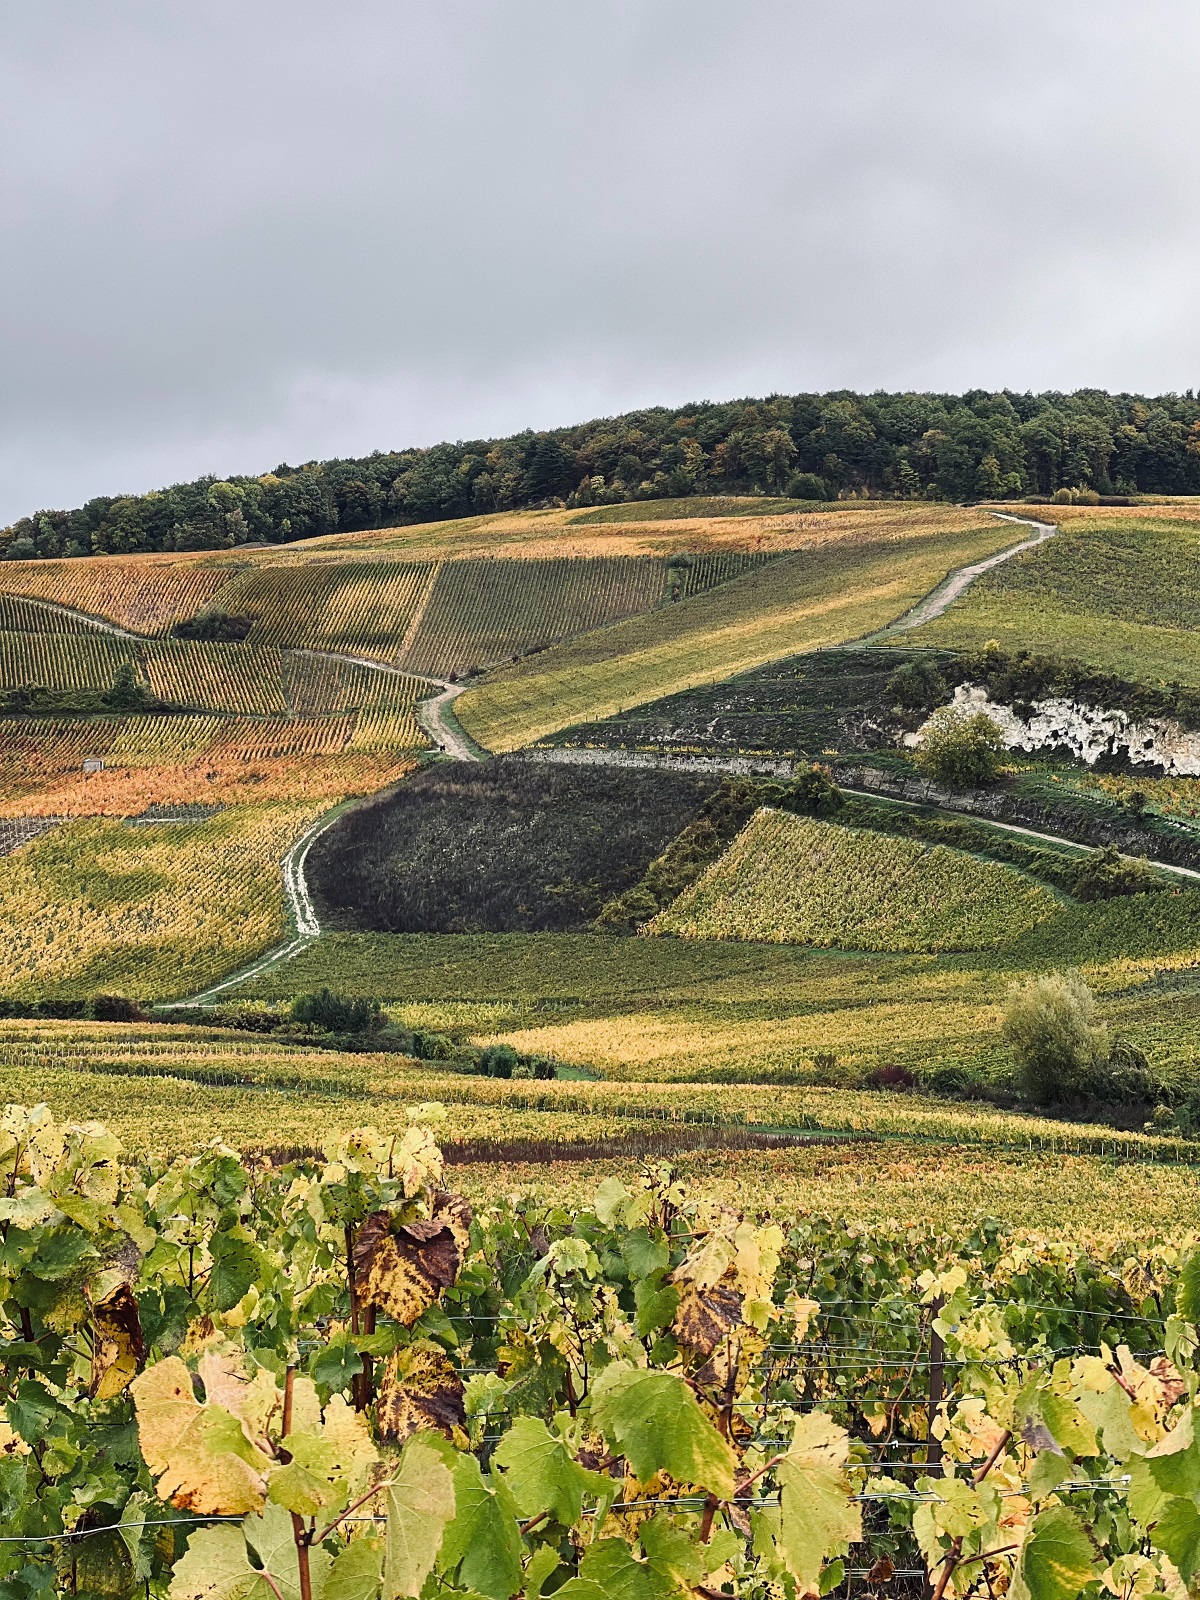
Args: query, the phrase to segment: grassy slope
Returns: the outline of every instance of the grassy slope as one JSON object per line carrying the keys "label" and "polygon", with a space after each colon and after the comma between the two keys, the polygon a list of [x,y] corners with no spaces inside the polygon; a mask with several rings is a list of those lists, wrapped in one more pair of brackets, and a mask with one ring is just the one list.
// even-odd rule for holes
{"label": "grassy slope", "polygon": [[959,529],[928,528],[910,520],[889,538],[869,533],[791,554],[714,592],[576,640],[498,674],[457,701],[457,713],[470,734],[488,749],[511,750],[576,722],[607,716],[655,697],[745,671],[774,658],[860,637],[903,613],[953,569],[1013,543],[1011,525],[964,515]]}
{"label": "grassy slope", "polygon": [[[1200,1042],[1200,1000],[1183,977],[1166,1001],[1150,981],[1156,971],[1196,964],[1197,896],[1163,895],[1093,907],[1071,906],[1003,954],[949,957],[842,954],[781,945],[580,935],[334,935],[237,992],[247,997],[282,998],[321,985],[387,999],[410,1026],[469,1029],[479,1038],[503,1035],[523,1047],[630,1079],[732,1075],[745,1081],[810,1070],[816,1052],[832,1051],[847,1082],[881,1062],[896,1061],[925,1070],[947,1063],[968,1064],[988,1076],[1007,1071],[1011,1060],[999,1034],[999,1007],[1009,982],[1025,974],[1083,962],[1111,1023],[1146,1048],[1163,1072],[1190,1077]],[[1135,961],[1120,956],[1141,939],[1144,947]],[[1158,917],[1171,924],[1152,938]]]}
{"label": "grassy slope", "polygon": [[1120,675],[1146,681],[1200,683],[1200,520],[1180,515],[1169,518],[1137,507],[1138,515],[1113,516],[1107,509],[1064,519],[1058,537],[984,576],[942,617],[897,641],[971,649],[994,637],[1007,647],[1068,654]]}

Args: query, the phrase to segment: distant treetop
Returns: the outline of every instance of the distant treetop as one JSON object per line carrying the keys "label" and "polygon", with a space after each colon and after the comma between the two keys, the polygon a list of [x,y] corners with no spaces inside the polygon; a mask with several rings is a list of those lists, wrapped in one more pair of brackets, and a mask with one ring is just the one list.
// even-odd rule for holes
{"label": "distant treetop", "polygon": [[1153,398],[1091,390],[1037,394],[974,390],[963,395],[856,393],[802,394],[638,411],[555,430],[276,468],[258,477],[204,478],[141,495],[96,498],[73,510],[44,510],[0,530],[0,554],[10,559],[226,548],[253,542],[284,542],[324,534],[559,504],[582,507],[694,495],[765,493],[817,500],[854,492],[908,499],[957,501],[1047,495],[1066,488],[1110,495],[1200,493],[1200,401],[1190,392]]}

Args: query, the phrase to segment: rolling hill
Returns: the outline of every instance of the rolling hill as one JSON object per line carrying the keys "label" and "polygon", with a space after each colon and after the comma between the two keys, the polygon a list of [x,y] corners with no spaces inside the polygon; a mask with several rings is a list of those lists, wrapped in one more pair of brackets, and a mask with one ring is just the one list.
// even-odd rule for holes
{"label": "rolling hill", "polygon": [[[621,1078],[862,1084],[889,1062],[920,1082],[968,1082],[989,1095],[1011,1094],[1014,1068],[997,1021],[1007,984],[1052,969],[1081,966],[1112,1026],[1147,1058],[1169,1106],[1191,1082],[1192,1001],[1157,1002],[1157,984],[1187,985],[1199,960],[1192,874],[1200,870],[1199,781],[1053,751],[1009,752],[1000,786],[980,796],[925,788],[903,739],[1001,642],[988,682],[1009,682],[1020,650],[1071,652],[1039,680],[1097,685],[1129,706],[1185,707],[1195,629],[1186,579],[1199,520],[1191,504],[1056,508],[1057,536],[981,576],[942,615],[905,634],[880,634],[953,571],[1011,548],[1024,534],[983,506],[725,496],[519,511],[355,530],[255,548],[0,562],[0,914],[6,975],[0,1000],[18,1008],[86,1008],[98,993],[124,994],[148,1006],[211,990],[226,1024],[322,986],[383,1001],[398,1028],[426,1030],[453,1055],[498,1041],[571,1070]],[[1164,864],[1131,894],[1092,902],[1076,889],[1080,865],[1105,846]],[[832,765],[849,798],[832,822],[781,812],[792,776],[815,759]],[[511,764],[441,767],[438,745],[471,743]],[[901,705],[892,682],[903,672],[942,687]]]}

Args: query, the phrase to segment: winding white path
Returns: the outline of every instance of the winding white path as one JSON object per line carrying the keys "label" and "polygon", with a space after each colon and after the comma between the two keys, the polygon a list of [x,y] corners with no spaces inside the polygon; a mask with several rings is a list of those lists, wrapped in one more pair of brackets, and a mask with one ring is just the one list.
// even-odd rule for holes
{"label": "winding white path", "polygon": [[476,761],[481,759],[478,749],[472,745],[456,723],[449,720],[445,714],[455,701],[466,689],[466,685],[443,682],[440,694],[417,703],[416,714],[418,722],[434,743],[448,755],[457,760]]}
{"label": "winding white path", "polygon": [[[162,1006],[163,1010],[195,1009],[213,1003],[226,991],[248,981],[275,966],[287,961],[318,939],[322,930],[304,871],[311,846],[353,802],[340,805],[323,815],[290,849],[281,863],[283,885],[288,909],[295,931],[294,936],[200,993]],[[455,759],[479,761],[480,755],[441,714],[466,687],[431,679],[440,686],[440,693],[417,704],[417,719],[433,741]],[[417,677],[391,665],[340,652],[305,650],[306,654],[357,665],[398,676]]]}
{"label": "winding white path", "polygon": [[211,1003],[226,990],[236,986],[289,959],[320,937],[321,928],[304,872],[307,856],[313,844],[337,819],[346,808],[345,802],[318,819],[289,850],[282,861],[282,880],[289,913],[295,929],[294,937],[268,951],[253,962],[200,993],[162,1006],[164,1010],[197,1008]]}
{"label": "winding white path", "polygon": [[13,598],[54,615],[66,616],[96,631],[125,640],[144,642],[149,636],[133,633],[106,619],[76,609],[61,603],[15,591],[9,590],[8,594]]}
{"label": "winding white path", "polygon": [[1057,533],[1057,525],[1005,513],[988,512],[1001,520],[1027,525],[1037,530],[1034,536],[980,561],[955,570],[916,606],[892,623],[874,633],[856,641],[856,645],[869,644],[918,627],[944,614],[951,604],[960,597],[977,577],[1028,549],[1034,548]]}

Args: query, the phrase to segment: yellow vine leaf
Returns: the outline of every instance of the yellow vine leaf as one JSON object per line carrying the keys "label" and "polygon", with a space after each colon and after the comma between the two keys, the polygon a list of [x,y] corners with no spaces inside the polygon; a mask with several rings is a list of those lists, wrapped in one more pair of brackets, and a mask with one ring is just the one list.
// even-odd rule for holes
{"label": "yellow vine leaf", "polygon": [[148,1466],[157,1479],[157,1494],[177,1507],[203,1514],[231,1515],[260,1510],[265,1504],[268,1457],[249,1440],[241,1420],[218,1403],[199,1404],[193,1393],[191,1375],[180,1357],[170,1357],[145,1370],[130,1386],[136,1405],[141,1449]]}

